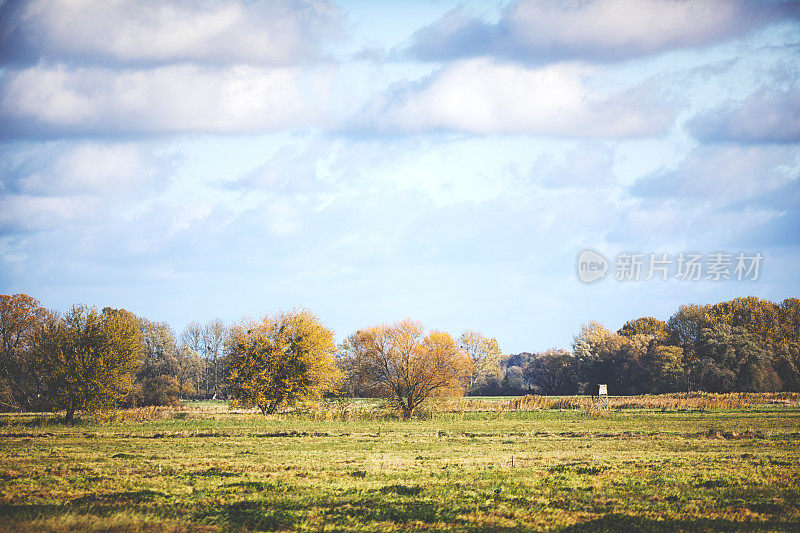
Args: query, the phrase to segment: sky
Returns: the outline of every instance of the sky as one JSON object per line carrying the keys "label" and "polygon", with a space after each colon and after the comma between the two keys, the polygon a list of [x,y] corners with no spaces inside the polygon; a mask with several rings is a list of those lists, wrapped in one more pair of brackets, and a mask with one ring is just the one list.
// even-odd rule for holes
{"label": "sky", "polygon": [[[342,339],[359,328],[411,318],[455,335],[469,328],[498,339],[505,354],[569,346],[581,324],[595,319],[613,330],[642,315],[666,319],[685,303],[705,304],[748,295],[779,301],[800,295],[800,3],[724,0],[452,1],[240,1],[0,1],[0,294],[27,293],[52,310],[66,311],[74,304],[120,307],[181,330],[188,322],[222,318],[228,324],[302,306],[311,309]],[[606,275],[586,283],[578,259],[583,250],[593,250]],[[699,276],[681,276],[690,255],[701,268]],[[653,253],[665,268],[652,275]]]}

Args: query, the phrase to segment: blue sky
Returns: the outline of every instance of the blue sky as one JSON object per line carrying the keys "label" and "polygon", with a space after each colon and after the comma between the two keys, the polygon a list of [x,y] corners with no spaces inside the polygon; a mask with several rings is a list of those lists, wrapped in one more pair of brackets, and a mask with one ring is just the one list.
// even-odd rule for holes
{"label": "blue sky", "polygon": [[[302,305],[313,310],[342,338],[360,327],[410,317],[455,335],[470,328],[498,338],[505,353],[568,345],[582,322],[597,320],[614,329],[641,315],[667,318],[681,305],[753,295],[778,301],[797,296],[800,241],[800,6],[788,2],[599,0],[582,2],[166,1],[153,3],[38,0],[0,3],[0,293],[27,292],[51,308],[65,310],[75,303],[121,307],[181,329],[188,321],[220,317],[228,323]],[[758,280],[616,281],[614,259],[621,252],[763,254]],[[612,263],[608,278],[586,285],[576,277],[576,257],[586,247],[600,251]]]}

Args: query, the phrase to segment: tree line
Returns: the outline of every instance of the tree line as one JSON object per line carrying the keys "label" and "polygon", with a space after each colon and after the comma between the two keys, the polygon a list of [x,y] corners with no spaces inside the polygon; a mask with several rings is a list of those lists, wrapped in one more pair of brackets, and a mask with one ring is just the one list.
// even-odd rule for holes
{"label": "tree line", "polygon": [[708,305],[682,305],[666,322],[652,317],[643,317],[628,321],[615,333],[596,321],[584,324],[573,340],[571,349],[550,349],[543,352],[511,355],[501,361],[504,379],[487,384],[482,393],[592,394],[598,384],[607,384],[609,395],[652,394],[687,391],[726,392],[743,392],[800,391],[800,299],[790,298],[778,303],[754,297],[743,297]]}
{"label": "tree line", "polygon": [[357,330],[337,346],[332,331],[308,310],[291,311],[227,326],[220,320],[190,323],[178,336],[167,323],[151,321],[123,309],[75,306],[63,315],[49,310],[29,295],[0,295],[0,409],[33,411],[62,410],[69,421],[79,412],[93,412],[120,407],[175,404],[183,398],[226,398],[236,405],[259,408],[265,415],[298,403],[315,402],[328,395],[384,397],[406,418],[430,397],[463,394],[591,394],[601,382],[615,395],[703,390],[710,392],[800,390],[800,301],[788,298],[779,304],[749,296],[707,306],[684,305],[666,322],[648,316],[631,320],[615,333],[595,322],[583,325],[569,349],[551,349],[543,352],[503,355],[498,341],[469,330],[454,338],[444,331],[427,331],[422,324],[409,320]]}

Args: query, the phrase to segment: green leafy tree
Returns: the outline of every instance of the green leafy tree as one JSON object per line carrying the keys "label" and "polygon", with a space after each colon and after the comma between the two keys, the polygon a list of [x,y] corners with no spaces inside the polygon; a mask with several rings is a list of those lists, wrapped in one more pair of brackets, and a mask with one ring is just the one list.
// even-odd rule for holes
{"label": "green leafy tree", "polygon": [[233,396],[232,405],[258,406],[264,415],[275,413],[278,408],[300,402],[319,401],[324,394],[335,391],[342,376],[336,365],[333,333],[322,324],[319,319],[308,311],[302,311],[280,313],[273,317],[266,317],[261,323],[244,323],[233,327],[227,349],[227,361],[229,389]]}
{"label": "green leafy tree", "polygon": [[800,393],[800,300],[793,298],[783,300],[780,305],[780,333],[778,341],[773,346],[774,354],[773,365],[781,380],[783,389]]}
{"label": "green leafy tree", "polygon": [[683,305],[668,321],[669,335],[669,343],[680,348],[683,354],[684,382],[688,391],[696,388],[697,384],[693,382],[693,376],[698,374],[692,370],[697,363],[697,343],[702,329],[709,326],[709,319],[707,307],[694,304]]}
{"label": "green leafy tree", "polygon": [[742,327],[720,323],[710,328],[703,328],[697,342],[697,363],[693,369],[694,379],[704,390],[712,392],[755,392],[773,390],[776,386],[777,378],[770,364],[772,356],[763,346],[757,335]]}
{"label": "green leafy tree", "polygon": [[657,342],[651,341],[647,348],[646,353],[641,357],[640,382],[639,392],[648,393],[663,393],[676,392],[685,389],[685,373],[683,365],[683,353],[680,347],[668,345],[662,345]]}

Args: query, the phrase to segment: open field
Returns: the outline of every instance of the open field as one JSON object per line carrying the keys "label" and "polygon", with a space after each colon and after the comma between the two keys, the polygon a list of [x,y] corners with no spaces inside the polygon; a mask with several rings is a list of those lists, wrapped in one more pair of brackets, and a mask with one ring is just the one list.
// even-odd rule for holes
{"label": "open field", "polygon": [[[104,423],[87,421],[71,427],[43,417],[7,415],[0,421],[0,530],[164,530],[168,531],[265,530],[396,530],[403,529],[617,531],[648,530],[800,531],[800,408],[795,397],[774,399],[775,403],[750,401],[737,408],[688,409],[650,406],[653,397],[638,407],[601,412],[582,409],[490,410],[475,399],[470,409],[428,413],[424,418],[407,421],[367,413],[372,403],[330,404],[324,409],[265,417],[247,411],[229,412],[222,402],[198,402],[179,409],[138,410]],[[513,397],[498,401],[512,408]]]}

